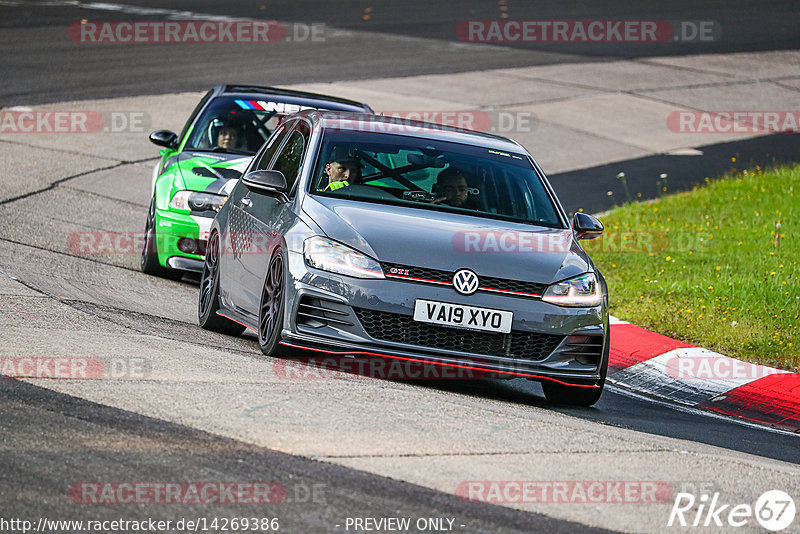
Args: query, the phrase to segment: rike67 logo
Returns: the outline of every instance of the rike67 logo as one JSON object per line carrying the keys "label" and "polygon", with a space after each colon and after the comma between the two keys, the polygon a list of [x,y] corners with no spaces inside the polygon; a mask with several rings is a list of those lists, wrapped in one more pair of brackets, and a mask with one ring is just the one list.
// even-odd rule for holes
{"label": "rike67 logo", "polygon": [[709,495],[704,493],[698,498],[691,493],[677,493],[668,521],[666,526],[699,527],[722,527],[727,531],[732,527],[736,528],[749,525],[753,518],[765,529],[775,532],[782,531],[792,524],[796,513],[794,500],[785,491],[771,490],[763,493],[756,501],[754,506],[746,503],[732,505],[721,501],[719,492]]}

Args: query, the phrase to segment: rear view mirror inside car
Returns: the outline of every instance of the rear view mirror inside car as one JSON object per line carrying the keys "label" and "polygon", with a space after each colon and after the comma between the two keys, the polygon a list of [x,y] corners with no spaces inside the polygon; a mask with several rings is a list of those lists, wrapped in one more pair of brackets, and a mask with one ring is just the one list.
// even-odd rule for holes
{"label": "rear view mirror inside car", "polygon": [[416,165],[424,167],[443,168],[447,162],[443,156],[434,157],[423,154],[415,154],[408,154],[407,159],[410,164]]}

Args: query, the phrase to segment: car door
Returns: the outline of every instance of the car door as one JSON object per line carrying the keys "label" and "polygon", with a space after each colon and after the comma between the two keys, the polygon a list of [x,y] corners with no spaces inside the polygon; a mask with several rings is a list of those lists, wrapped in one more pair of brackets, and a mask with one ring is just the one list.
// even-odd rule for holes
{"label": "car door", "polygon": [[[226,228],[221,228],[221,243],[220,266],[223,275],[220,281],[220,293],[226,305],[240,311],[247,307],[242,304],[246,301],[243,282],[245,278],[244,266],[240,256],[252,254],[254,232],[252,215],[243,209],[250,203],[252,194],[242,182],[240,178],[231,192],[227,201],[230,207]],[[254,170],[268,169],[292,130],[292,124],[285,124],[278,127],[256,155],[245,173]]]}
{"label": "car door", "polygon": [[[273,252],[282,239],[280,229],[286,226],[284,218],[292,216],[292,203],[282,196],[270,195],[251,192],[245,197],[250,201],[240,202],[241,213],[249,219],[249,227],[253,232],[253,240],[250,254],[240,254],[237,259],[241,264],[243,291],[243,304],[248,312],[257,315],[267,268]],[[294,195],[294,186],[301,171],[302,162],[309,142],[311,127],[305,120],[297,120],[271,165],[266,168],[281,171],[287,180],[289,195]]]}

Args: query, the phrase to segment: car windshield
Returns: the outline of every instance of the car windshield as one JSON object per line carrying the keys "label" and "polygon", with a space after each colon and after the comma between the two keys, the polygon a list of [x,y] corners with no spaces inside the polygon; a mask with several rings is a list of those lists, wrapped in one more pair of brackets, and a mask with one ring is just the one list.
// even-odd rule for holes
{"label": "car windshield", "polygon": [[197,119],[186,143],[185,149],[214,151],[254,155],[274,130],[288,115],[306,108],[293,104],[236,96],[238,97],[219,97],[213,100]]}
{"label": "car windshield", "polygon": [[325,133],[309,193],[318,195],[350,199],[357,201],[400,205],[427,210],[445,211],[560,228],[563,224],[542,180],[533,167],[527,155],[475,146],[408,136],[366,132],[333,130]]}

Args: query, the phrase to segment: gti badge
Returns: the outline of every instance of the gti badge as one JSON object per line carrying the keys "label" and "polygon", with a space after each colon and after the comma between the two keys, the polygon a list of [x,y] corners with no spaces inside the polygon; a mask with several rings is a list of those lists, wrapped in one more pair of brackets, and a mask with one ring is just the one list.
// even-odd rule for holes
{"label": "gti badge", "polygon": [[477,274],[468,269],[461,269],[456,272],[453,277],[453,287],[460,293],[466,295],[471,295],[479,288],[479,280]]}

